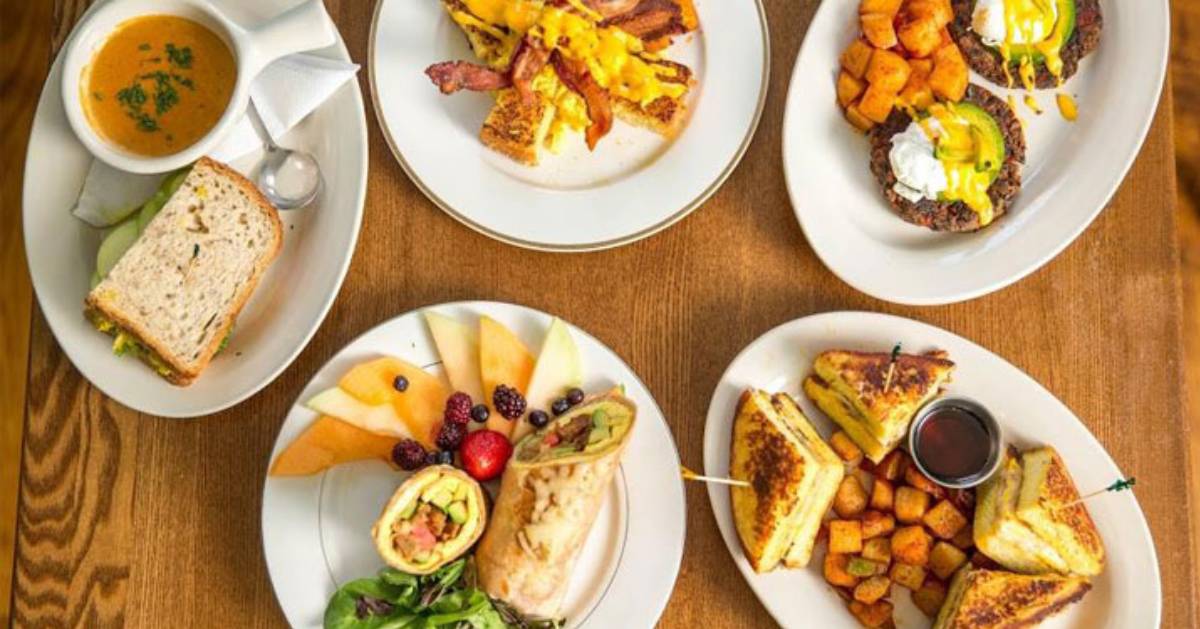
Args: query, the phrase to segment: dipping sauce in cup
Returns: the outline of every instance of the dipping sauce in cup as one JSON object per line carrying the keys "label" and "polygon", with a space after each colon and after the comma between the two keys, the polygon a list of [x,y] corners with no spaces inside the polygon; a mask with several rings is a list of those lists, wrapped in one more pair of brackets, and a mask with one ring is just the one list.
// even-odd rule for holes
{"label": "dipping sauce in cup", "polygon": [[926,405],[914,420],[910,429],[909,444],[913,459],[923,473],[938,484],[954,488],[966,488],[980,484],[996,470],[1000,462],[1002,441],[998,424],[986,408],[974,401],[962,398],[945,398]]}

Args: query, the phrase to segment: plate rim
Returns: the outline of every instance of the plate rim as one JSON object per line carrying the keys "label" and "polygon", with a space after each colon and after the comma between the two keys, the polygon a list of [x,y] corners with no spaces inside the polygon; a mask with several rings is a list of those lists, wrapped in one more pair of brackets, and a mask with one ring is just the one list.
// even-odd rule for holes
{"label": "plate rim", "polygon": [[[999,362],[1000,366],[1010,369],[1018,380],[1045,396],[1069,415],[1087,435],[1092,449],[1098,450],[1105,461],[1115,469],[1121,469],[1112,456],[1087,425],[1060,399],[1033,377],[1000,355],[972,340],[947,329],[919,320],[888,313],[864,310],[836,310],[810,314],[785,321],[772,327],[749,342],[729,362],[713,389],[705,417],[705,429],[702,438],[702,455],[707,466],[707,457],[710,426],[714,425],[713,418],[728,415],[728,409],[716,409],[720,390],[729,380],[731,369],[743,359],[793,326],[804,324],[817,326],[826,321],[837,321],[857,318],[880,326],[892,324],[913,325],[935,335],[943,335],[976,351],[980,351]],[[720,536],[734,564],[757,600],[778,624],[786,627],[788,619],[777,616],[775,605],[762,596],[747,565],[743,565],[740,546],[736,545],[736,525],[731,522],[735,544],[727,539],[714,497],[722,488],[711,486],[707,488],[708,503]],[[1153,604],[1154,627],[1161,626],[1163,609],[1161,569],[1154,536],[1137,496],[1130,495],[1134,514],[1139,525],[1140,539],[1149,549],[1149,558],[1153,567],[1153,589],[1159,593]],[[732,510],[725,515],[732,521]]]}
{"label": "plate rim", "polygon": [[[22,225],[22,240],[25,247],[25,259],[38,308],[56,343],[80,376],[107,397],[140,414],[169,419],[187,419],[208,416],[228,409],[252,397],[271,384],[289,367],[306,347],[324,323],[344,284],[345,278],[357,248],[365,207],[369,167],[369,139],[366,121],[365,105],[356,77],[352,82],[355,88],[349,90],[356,114],[355,129],[361,145],[360,158],[364,166],[360,174],[354,202],[353,225],[348,251],[339,265],[338,278],[333,290],[323,300],[312,326],[279,365],[263,376],[260,381],[239,394],[214,403],[197,404],[193,409],[166,410],[153,408],[154,404],[140,404],[112,395],[105,386],[92,380],[77,363],[75,354],[61,340],[60,329],[53,319],[45,314],[41,291],[31,260],[32,244],[29,240],[30,234],[25,217],[28,211],[27,190],[31,184],[28,175],[29,160],[34,148],[32,133],[43,113],[42,109],[48,88],[55,73],[62,71],[63,55],[86,16],[107,3],[102,1],[91,5],[75,24],[54,57],[41,90],[30,128],[30,140],[26,148],[23,166],[21,207]],[[340,30],[336,29],[337,41],[332,45],[321,50],[336,50],[339,60],[353,62]],[[326,107],[328,103],[322,103],[318,108]],[[94,160],[100,159],[92,154]]]}
{"label": "plate rim", "polygon": [[755,112],[745,135],[734,154],[715,180],[689,202],[659,222],[631,234],[602,241],[573,244],[555,244],[523,239],[498,232],[473,221],[442,199],[417,176],[399,148],[382,113],[375,79],[376,37],[383,5],[390,0],[376,0],[369,31],[367,54],[368,79],[373,108],[381,133],[393,156],[409,179],[426,198],[445,213],[472,230],[489,238],[514,246],[530,250],[555,253],[579,253],[605,250],[631,244],[665,230],[686,217],[705,203],[720,189],[741,163],[755,137],[766,106],[771,74],[771,46],[769,26],[763,0],[753,0],[758,16],[763,38],[763,68]]}
{"label": "plate rim", "polygon": [[[332,362],[336,360],[349,347],[386,326],[393,325],[401,319],[412,316],[419,317],[427,310],[463,308],[480,315],[487,314],[486,308],[495,307],[510,308],[540,317],[558,318],[568,325],[572,332],[592,341],[601,352],[607,353],[627,369],[634,382],[644,390],[661,420],[662,429],[666,432],[674,460],[674,469],[678,469],[682,460],[674,433],[666,416],[649,386],[623,357],[599,338],[567,319],[550,312],[522,304],[497,300],[473,300],[467,299],[418,305],[380,321],[348,341],[331,354],[312,374],[298,391],[286,412],[273,441],[272,450],[262,469],[259,523],[260,547],[274,599],[286,620],[287,616],[273,576],[268,558],[265,497],[271,478],[268,473],[288,418],[300,404],[303,394]],[[675,477],[678,488],[680,535],[678,539],[678,552],[673,553],[675,557],[656,557],[658,564],[666,563],[672,575],[670,586],[656,606],[653,616],[657,622],[674,596],[686,550],[688,515],[686,483],[681,477]],[[628,482],[627,474],[623,462],[618,471],[624,482],[625,524],[616,565],[600,596],[575,629],[587,626],[621,573],[621,568],[629,542],[632,484]]]}
{"label": "plate rim", "polygon": [[[1133,151],[1125,159],[1118,176],[1103,196],[1103,200],[1058,243],[1005,277],[963,291],[940,294],[917,295],[894,291],[888,285],[870,286],[856,279],[850,279],[835,259],[831,247],[810,236],[811,230],[807,224],[798,199],[797,184],[792,182],[790,163],[800,159],[789,148],[787,129],[791,127],[791,119],[798,115],[790,104],[800,89],[797,69],[811,42],[808,36],[823,11],[834,11],[831,3],[823,2],[813,14],[792,67],[782,119],[781,139],[784,182],[793,211],[810,247],[825,267],[841,280],[859,292],[892,303],[914,306],[937,306],[966,302],[995,292],[1019,282],[1046,265],[1077,240],[1080,236],[1111,203],[1116,194],[1125,182],[1134,163],[1141,154],[1150,130],[1162,105],[1169,62],[1172,27],[1169,0],[1159,0],[1163,10],[1166,37],[1160,46],[1154,104],[1141,124]],[[810,221],[818,220],[817,216],[809,216]]]}

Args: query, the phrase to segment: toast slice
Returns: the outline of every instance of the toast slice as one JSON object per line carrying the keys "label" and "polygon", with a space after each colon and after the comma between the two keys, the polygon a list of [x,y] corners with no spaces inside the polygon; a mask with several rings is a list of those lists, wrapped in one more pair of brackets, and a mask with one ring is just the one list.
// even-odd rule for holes
{"label": "toast slice", "polygon": [[1080,496],[1062,459],[1053,447],[1046,446],[1025,452],[1021,455],[1023,482],[1016,507],[1016,515],[1038,535],[1053,547],[1064,560],[1069,573],[1086,576],[1101,574],[1105,563],[1105,548],[1099,533],[1084,504],[1077,502]]}
{"label": "toast slice", "polygon": [[828,444],[824,441],[792,398],[786,394],[774,394],[772,398],[772,404],[782,419],[817,463],[813,467],[814,482],[809,492],[803,499],[804,504],[796,527],[792,534],[791,544],[783,559],[784,565],[789,568],[803,568],[811,559],[816,539],[824,514],[828,512],[845,473],[845,465]]}
{"label": "toast slice", "polygon": [[1036,574],[1065,571],[1066,563],[1054,548],[1039,536],[1017,517],[1016,510],[1017,501],[1023,485],[1023,472],[1020,462],[1013,456],[1006,456],[999,471],[979,488],[973,533],[976,546],[986,555],[1010,570],[1028,574]]}
{"label": "toast slice", "polygon": [[540,151],[554,117],[554,107],[543,98],[523,99],[514,88],[497,91],[495,105],[486,117],[480,132],[480,138],[484,145],[523,164],[534,166],[539,162]]}
{"label": "toast slice", "polygon": [[277,211],[250,181],[224,164],[208,158],[198,160],[173,196],[148,224],[139,238],[85,299],[85,314],[99,330],[115,336],[114,351],[121,353],[130,349],[167,380],[182,387],[192,383],[208,365],[232,328],[235,319],[282,246],[283,229]]}
{"label": "toast slice", "polygon": [[1091,583],[1086,578],[1055,575],[1021,575],[1008,572],[977,569],[968,564],[959,570],[953,578],[949,592],[934,625],[934,629],[995,629],[1034,626],[1083,598],[1091,589]]}

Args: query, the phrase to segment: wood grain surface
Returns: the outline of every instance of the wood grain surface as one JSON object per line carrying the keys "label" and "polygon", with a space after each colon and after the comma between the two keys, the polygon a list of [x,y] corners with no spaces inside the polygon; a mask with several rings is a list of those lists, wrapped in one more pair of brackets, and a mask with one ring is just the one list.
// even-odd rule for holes
{"label": "wood grain surface", "polygon": [[[362,236],[345,284],[324,326],[294,364],[256,397],[227,412],[198,420],[172,421],[140,415],[104,398],[71,368],[38,312],[34,311],[13,596],[13,619],[16,626],[279,626],[284,623],[266,575],[259,530],[262,479],[276,432],[291,401],[319,366],[348,341],[384,319],[420,306],[458,299],[492,299],[522,303],[564,316],[611,346],[640,374],[668,416],[685,465],[701,468],[703,423],[709,396],[725,366],[747,342],[779,323],[811,313],[848,308],[892,312],[942,326],[996,351],[1045,385],[1083,419],[1126,472],[1139,478],[1137,494],[1155,535],[1164,588],[1164,627],[1196,626],[1197,596],[1191,553],[1196,512],[1189,505],[1181,372],[1181,302],[1169,88],[1142,153],[1108,210],[1057,259],[1015,286],[966,304],[935,308],[904,308],[875,301],[843,285],[816,260],[794,219],[782,180],[779,133],[788,74],[816,0],[766,0],[772,31],[772,89],[757,137],[737,172],[706,206],[659,236],[614,251],[566,256],[522,251],[479,236],[441,213],[416,190],[389,153],[372,112],[368,111],[371,171]],[[674,595],[660,623],[667,627],[765,627],[772,622],[729,560],[702,487],[688,487],[688,548]],[[326,0],[355,60],[364,63],[372,2]],[[54,42],[57,47],[84,4],[57,0]]]}

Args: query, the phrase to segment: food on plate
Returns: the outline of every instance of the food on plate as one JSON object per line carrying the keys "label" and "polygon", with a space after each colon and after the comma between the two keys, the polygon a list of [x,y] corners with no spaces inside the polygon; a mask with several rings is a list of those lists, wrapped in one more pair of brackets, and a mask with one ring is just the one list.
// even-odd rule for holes
{"label": "food on plate", "polygon": [[[527,389],[535,364],[533,355],[513,332],[487,315],[479,317],[480,343],[480,360],[481,376],[485,402],[491,406],[492,412],[487,422],[487,428],[511,436],[515,422],[524,412],[525,404],[523,393]],[[498,399],[497,389],[502,389]],[[502,408],[498,408],[498,400]]]}
{"label": "food on plate", "polygon": [[196,163],[162,207],[146,222],[144,230],[85,298],[85,314],[100,331],[114,336],[113,353],[134,353],[168,381],[181,387],[192,383],[208,365],[230,333],[237,316],[282,246],[282,225],[277,212],[250,181],[223,164],[204,157]]}
{"label": "food on plate", "polygon": [[422,469],[408,477],[397,489],[372,528],[371,534],[377,551],[389,566],[413,575],[429,574],[462,556],[480,538],[487,523],[486,505],[483,490],[477,482],[462,471],[450,466],[437,465]]}
{"label": "food on plate", "polygon": [[498,477],[502,474],[513,451],[512,445],[506,436],[495,431],[483,429],[469,433],[464,439],[459,451],[463,467],[472,477],[481,482],[491,480]]}
{"label": "food on plate", "polygon": [[615,391],[589,399],[553,420],[546,427],[528,435],[515,445],[514,453],[505,469],[490,523],[476,551],[480,586],[492,597],[503,600],[524,614],[546,617],[557,617],[574,564],[608,491],[636,421],[636,404]]}
{"label": "food on plate", "polygon": [[1105,554],[1103,541],[1080,498],[1065,464],[1053,448],[1047,446],[1018,454],[1010,452],[1001,471],[979,488],[980,507],[976,514],[974,533],[976,543],[983,552],[1008,569],[1029,574],[1055,573],[1094,576],[1103,572]]}
{"label": "food on plate", "polygon": [[733,422],[732,449],[730,457],[730,474],[733,479],[749,482],[749,487],[730,487],[733,517],[744,552],[753,569],[760,573],[775,569],[781,561],[787,567],[803,567],[809,562],[822,518],[840,492],[843,475],[843,462],[822,439],[790,397],[784,394],[771,395],[761,390],[747,390],[741,395]]}
{"label": "food on plate", "polygon": [[457,391],[463,392],[476,400],[486,400],[481,379],[479,340],[479,335],[477,330],[451,317],[431,311],[425,311],[424,316],[451,386]]}
{"label": "food on plate", "polygon": [[807,377],[803,385],[806,395],[841,428],[872,462],[879,463],[905,439],[910,423],[920,407],[940,393],[942,387],[948,383],[955,365],[939,351],[920,355],[897,353],[871,353],[841,350],[830,350],[820,354],[813,363],[814,374]]}
{"label": "food on plate", "polygon": [[934,629],[992,629],[1032,626],[1038,624],[1071,604],[1081,600],[1092,586],[1085,578],[1056,575],[1023,575],[1000,571],[982,569],[966,566],[955,575],[945,602],[934,625]]}
{"label": "food on plate", "polygon": [[[578,349],[565,322],[555,317],[548,329],[526,389],[526,398],[531,411],[535,409],[553,410],[557,415],[572,404],[566,399],[566,392],[578,389],[582,382],[582,365]],[[513,431],[513,440],[518,441],[537,427],[527,419],[517,423]],[[557,403],[562,408],[554,408]]]}
{"label": "food on plate", "polygon": [[339,381],[338,386],[354,398],[373,406],[389,404],[393,406],[395,413],[407,427],[407,433],[428,448],[435,449],[436,438],[441,427],[446,403],[450,393],[442,379],[417,366],[394,357],[387,356],[360,363],[351,368]]}
{"label": "food on plate", "polygon": [[392,452],[398,440],[393,437],[377,434],[328,416],[321,416],[308,427],[277,456],[269,471],[269,476],[304,476],[318,473],[336,465],[361,460],[377,460],[390,461]]}
{"label": "food on plate", "polygon": [[202,24],[176,15],[157,14],[137,17],[118,24],[94,54],[82,73],[79,88],[84,112],[90,126],[103,138],[126,151],[143,156],[162,156],[176,153],[192,145],[211,130],[224,113],[231,98],[237,75],[237,69],[233,54],[220,37]]}
{"label": "food on plate", "polygon": [[463,30],[481,64],[451,60],[430,66],[425,72],[445,95],[462,89],[495,92],[496,103],[483,124],[480,136],[485,145],[523,164],[537,165],[543,146],[556,152],[571,133],[583,131],[589,150],[611,130],[614,117],[669,137],[677,132],[686,116],[685,98],[693,81],[690,68],[663,58],[660,52],[670,45],[672,37],[696,30],[699,26],[691,0],[566,0],[558,3],[539,0],[441,0],[452,20]]}

